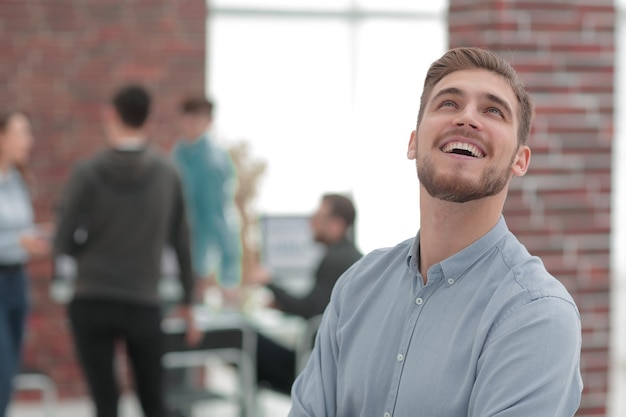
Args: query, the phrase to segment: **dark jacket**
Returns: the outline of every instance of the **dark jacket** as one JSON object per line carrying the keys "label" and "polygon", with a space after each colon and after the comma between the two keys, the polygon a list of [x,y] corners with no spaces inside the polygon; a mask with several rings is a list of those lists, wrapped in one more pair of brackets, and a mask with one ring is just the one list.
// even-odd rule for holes
{"label": "dark jacket", "polygon": [[344,239],[328,247],[328,248],[315,273],[315,280],[312,290],[304,297],[295,297],[276,285],[270,284],[267,287],[273,292],[278,308],[287,313],[298,315],[308,319],[323,312],[329,302],[333,287],[340,276],[353,264],[363,256],[351,241]]}
{"label": "dark jacket", "polygon": [[[78,275],[75,287],[75,297],[102,298],[154,304],[159,303],[158,284],[161,273],[161,256],[165,244],[171,245],[177,253],[185,303],[191,303],[193,282],[188,225],[186,220],[180,179],[174,167],[164,158],[148,147],[137,151],[121,151],[110,149],[76,165],[67,184],[59,209],[54,247],[56,252],[72,255],[77,259]],[[78,246],[75,238],[82,238],[76,229],[86,229],[86,242]]]}

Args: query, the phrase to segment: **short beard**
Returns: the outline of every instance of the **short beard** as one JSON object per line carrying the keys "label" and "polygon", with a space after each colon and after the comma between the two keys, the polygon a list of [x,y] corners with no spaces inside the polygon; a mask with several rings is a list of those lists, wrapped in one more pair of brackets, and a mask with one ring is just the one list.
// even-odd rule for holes
{"label": "short beard", "polygon": [[507,165],[506,170],[499,171],[494,167],[489,168],[483,175],[477,186],[468,181],[463,181],[459,177],[438,175],[431,159],[426,157],[417,164],[417,171],[419,180],[424,188],[432,197],[445,201],[457,203],[464,203],[489,197],[500,193],[508,183],[512,175],[509,170],[514,158],[512,158],[511,163]]}

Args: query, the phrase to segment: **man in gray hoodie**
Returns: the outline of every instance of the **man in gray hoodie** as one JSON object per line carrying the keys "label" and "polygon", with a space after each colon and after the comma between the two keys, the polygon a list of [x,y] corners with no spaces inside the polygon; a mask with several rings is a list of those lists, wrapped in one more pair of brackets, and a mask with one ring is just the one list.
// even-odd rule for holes
{"label": "man in gray hoodie", "polygon": [[137,393],[146,417],[166,417],[163,391],[163,369],[161,363],[163,351],[162,313],[158,291],[162,249],[168,243],[177,252],[181,282],[184,292],[181,311],[188,323],[189,339],[193,339],[195,328],[190,308],[193,286],[189,236],[179,176],[171,164],[148,146],[145,129],[150,107],[150,96],[143,87],[130,85],[120,89],[105,110],[104,118],[109,148],[76,165],[67,184],[60,207],[54,244],[56,252],[71,255],[77,260],[78,272],[73,300],[69,303],[69,317],[79,358],[98,417],[117,417],[119,393],[115,377],[114,356],[116,341],[124,340],[133,371]]}

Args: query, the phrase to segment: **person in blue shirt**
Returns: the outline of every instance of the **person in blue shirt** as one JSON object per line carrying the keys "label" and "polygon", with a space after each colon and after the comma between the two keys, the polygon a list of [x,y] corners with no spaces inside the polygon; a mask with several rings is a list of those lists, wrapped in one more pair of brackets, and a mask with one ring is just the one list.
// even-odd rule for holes
{"label": "person in blue shirt", "polygon": [[192,240],[192,258],[194,271],[200,280],[198,285],[200,296],[211,282],[216,282],[227,291],[239,285],[241,278],[241,264],[242,250],[239,219],[234,199],[237,183],[237,175],[234,163],[229,152],[218,145],[209,133],[213,119],[213,103],[203,96],[192,96],[183,100],[180,107],[182,138],[176,144],[173,150],[173,159],[181,175]]}
{"label": "person in blue shirt", "polygon": [[532,256],[508,229],[502,212],[511,178],[526,174],[532,153],[526,144],[534,112],[531,100],[513,67],[493,52],[476,48],[452,48],[430,66],[425,79],[416,130],[411,133],[407,156],[416,163],[420,189],[420,229],[416,236],[391,248],[376,250],[353,265],[337,282],[320,326],[313,353],[293,387],[291,417],[423,416],[468,417],[560,417],[573,416],[579,406],[582,388],[580,369],[581,329],[580,315],[574,302],[562,284],[548,272],[539,258]]}
{"label": "person in blue shirt", "polygon": [[25,113],[18,111],[8,111],[0,114],[0,417],[4,417],[13,392],[12,380],[20,367],[21,355],[29,303],[28,284],[26,265],[31,258],[46,256],[50,251],[50,244],[43,231],[34,225],[34,213],[27,183],[26,167],[34,140],[29,119]]}

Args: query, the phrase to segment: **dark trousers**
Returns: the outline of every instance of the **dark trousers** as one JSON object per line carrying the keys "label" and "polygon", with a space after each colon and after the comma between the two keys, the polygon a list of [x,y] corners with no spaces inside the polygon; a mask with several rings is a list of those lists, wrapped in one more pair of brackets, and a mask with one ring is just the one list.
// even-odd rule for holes
{"label": "dark trousers", "polygon": [[69,306],[69,315],[74,336],[75,345],[96,410],[97,417],[118,417],[119,390],[115,377],[115,367],[114,362],[116,341],[124,340],[133,372],[135,389],[145,417],[166,417],[163,384],[163,368],[161,362],[164,345],[164,338],[161,328],[162,313],[159,306],[147,305],[119,301],[79,298],[72,301]]}
{"label": "dark trousers", "polygon": [[28,308],[28,289],[27,280],[24,269],[21,265],[10,266],[0,265],[0,417],[4,417],[13,392],[12,381],[19,368],[24,331]]}
{"label": "dark trousers", "polygon": [[295,367],[296,357],[295,352],[267,337],[258,333],[257,346],[257,382],[261,385],[267,385],[274,390],[289,395],[295,378]]}

